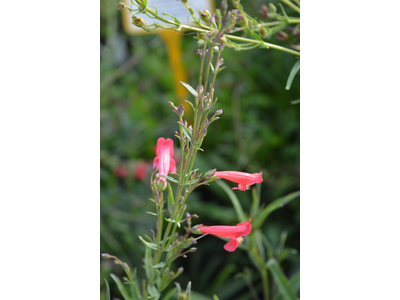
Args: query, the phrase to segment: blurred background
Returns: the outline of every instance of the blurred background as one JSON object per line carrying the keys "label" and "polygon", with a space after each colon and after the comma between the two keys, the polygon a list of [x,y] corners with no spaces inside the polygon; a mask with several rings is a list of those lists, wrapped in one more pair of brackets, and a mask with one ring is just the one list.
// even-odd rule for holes
{"label": "blurred background", "polygon": [[[174,82],[166,48],[161,38],[155,34],[129,36],[123,30],[121,12],[114,7],[119,1],[101,0],[101,53],[101,135],[100,139],[101,157],[101,229],[100,252],[117,256],[137,270],[139,278],[145,278],[142,260],[144,256],[144,247],[137,235],[150,234],[150,229],[155,229],[155,217],[144,212],[154,211],[153,202],[146,200],[152,196],[149,181],[157,138],[161,137],[174,139],[177,159],[179,142],[172,134],[178,129],[176,114],[171,111],[168,101],[179,104],[174,88]],[[262,172],[264,181],[261,185],[261,204],[265,205],[278,198],[300,189],[299,171],[300,105],[290,103],[300,98],[299,75],[296,76],[289,91],[285,90],[286,81],[296,60],[295,56],[275,50],[259,49],[238,52],[226,47],[222,54],[227,68],[220,73],[216,82],[216,95],[218,99],[215,109],[223,109],[222,117],[211,125],[202,147],[205,151],[198,154],[195,167],[204,172],[210,169],[244,171],[251,173]],[[175,270],[183,265],[185,271],[176,279],[184,288],[190,280],[193,290],[204,296],[197,299],[209,299],[216,293],[221,300],[234,299],[252,299],[245,281],[238,275],[248,268],[252,274],[252,282],[257,293],[262,296],[260,277],[244,251],[238,250],[230,254],[223,249],[224,242],[216,237],[208,236],[199,240],[197,252],[176,260]],[[297,254],[289,255],[281,265],[288,278],[300,269],[300,199],[296,200],[272,213],[266,220],[261,230],[276,247],[282,232],[287,231],[286,246],[298,250]],[[187,201],[187,211],[200,217],[194,220],[194,224],[219,225],[235,225],[239,222],[229,198],[216,183],[198,188]],[[195,87],[198,79],[199,56],[194,54],[198,41],[188,32],[183,32],[182,59],[187,75],[188,83]],[[110,271],[120,277],[124,276],[121,266],[114,266],[112,260],[100,260],[101,298],[105,299],[104,277],[109,282],[112,298],[122,299],[110,275]],[[259,9],[266,1],[254,1],[242,2],[246,12],[261,20]],[[251,204],[251,191],[243,192],[235,191],[245,212],[249,213]],[[273,37],[268,42],[288,47],[289,45]],[[215,1],[215,7],[220,8],[220,1]],[[226,182],[233,188],[234,183]]]}

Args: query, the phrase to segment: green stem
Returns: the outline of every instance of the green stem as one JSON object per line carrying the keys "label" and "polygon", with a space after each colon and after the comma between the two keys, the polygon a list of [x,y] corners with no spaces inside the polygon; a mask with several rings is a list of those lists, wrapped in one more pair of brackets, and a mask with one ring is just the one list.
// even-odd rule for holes
{"label": "green stem", "polygon": [[298,7],[288,0],[280,0],[289,6],[293,9],[300,14],[300,8]]}
{"label": "green stem", "polygon": [[262,285],[263,291],[265,300],[269,300],[270,298],[269,292],[270,293],[269,289],[268,274],[267,270],[264,266],[262,270],[261,269]]}

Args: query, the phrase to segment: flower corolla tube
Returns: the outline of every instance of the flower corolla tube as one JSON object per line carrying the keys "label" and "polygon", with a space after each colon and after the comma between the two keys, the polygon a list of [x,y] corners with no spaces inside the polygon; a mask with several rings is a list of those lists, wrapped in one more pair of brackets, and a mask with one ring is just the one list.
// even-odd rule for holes
{"label": "flower corolla tube", "polygon": [[262,176],[262,172],[258,173],[254,173],[252,174],[243,172],[231,171],[218,171],[213,175],[216,176],[216,177],[232,181],[233,182],[238,183],[238,187],[232,188],[232,190],[233,190],[237,189],[241,191],[245,191],[250,188],[249,187],[249,186],[254,184],[263,182]]}
{"label": "flower corolla tube", "polygon": [[[156,156],[153,162],[153,168],[158,167],[160,175],[167,175],[171,172],[176,172],[176,161],[172,158],[174,153],[173,142],[171,139],[165,139],[162,137],[157,140],[156,152]],[[166,178],[160,177],[159,180],[166,182]]]}
{"label": "flower corolla tube", "polygon": [[250,223],[251,219],[247,222],[240,223],[235,226],[204,226],[200,225],[198,229],[201,233],[205,233],[231,239],[229,242],[224,245],[224,250],[231,252],[235,251],[238,246],[243,242],[243,236],[250,234],[252,227]]}

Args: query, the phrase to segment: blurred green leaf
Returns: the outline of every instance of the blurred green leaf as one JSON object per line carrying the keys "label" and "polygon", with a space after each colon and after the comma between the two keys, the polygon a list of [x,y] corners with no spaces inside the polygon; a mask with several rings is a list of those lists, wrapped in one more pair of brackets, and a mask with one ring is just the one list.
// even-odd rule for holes
{"label": "blurred green leaf", "polygon": [[186,289],[186,294],[188,298],[188,300],[191,300],[191,281],[189,281]]}
{"label": "blurred green leaf", "polygon": [[[286,90],[289,90],[291,86],[293,80],[298,71],[299,71],[300,67],[300,60],[297,60],[292,69],[289,75],[286,85]],[[293,102],[292,100],[292,104],[294,104]]]}
{"label": "blurred green leaf", "polygon": [[297,191],[280,198],[274,201],[265,207],[260,213],[253,224],[253,228],[256,229],[260,228],[270,213],[279,208],[284,206],[286,204],[300,196],[300,192],[298,191]]}
{"label": "blurred green leaf", "polygon": [[176,296],[177,290],[177,288],[175,287],[169,291],[163,298],[163,300],[167,300],[172,299],[170,298]]}
{"label": "blurred green leaf", "polygon": [[184,82],[180,81],[179,81],[194,97],[198,98],[198,93],[188,84]]}
{"label": "blurred green leaf", "polygon": [[230,199],[235,209],[237,216],[240,221],[241,222],[245,222],[249,220],[246,220],[243,210],[240,203],[238,199],[234,193],[231,189],[226,183],[221,180],[219,180],[215,182],[218,185],[223,189]]}
{"label": "blurred green leaf", "polygon": [[148,247],[154,250],[158,250],[158,246],[157,245],[153,243],[147,242],[140,236],[139,235],[140,240]]}
{"label": "blurred green leaf", "polygon": [[160,294],[157,290],[155,286],[151,286],[149,285],[148,284],[147,289],[151,297],[151,299],[159,299],[160,295]]}
{"label": "blurred green leaf", "polygon": [[173,192],[171,187],[169,183],[168,186],[168,210],[170,213],[171,218],[172,216],[174,205],[174,201]]}
{"label": "blurred green leaf", "polygon": [[110,275],[116,283],[118,288],[118,289],[125,300],[133,300],[129,295],[124,286],[118,277],[112,273]]}
{"label": "blurred green leaf", "polygon": [[106,279],[104,278],[106,285],[106,300],[110,300],[110,292],[109,285]]}
{"label": "blurred green leaf", "polygon": [[286,300],[297,300],[297,298],[286,277],[283,273],[277,261],[273,258],[268,260],[267,265],[268,266],[274,280],[274,281],[277,285],[278,289],[284,298]]}
{"label": "blurred green leaf", "polygon": [[160,262],[162,263],[157,264],[151,267],[154,268],[160,268],[165,266],[166,265],[165,262]]}
{"label": "blurred green leaf", "polygon": [[188,128],[183,124],[179,122],[178,123],[178,124],[181,128],[184,134],[189,141],[191,141],[191,134]]}

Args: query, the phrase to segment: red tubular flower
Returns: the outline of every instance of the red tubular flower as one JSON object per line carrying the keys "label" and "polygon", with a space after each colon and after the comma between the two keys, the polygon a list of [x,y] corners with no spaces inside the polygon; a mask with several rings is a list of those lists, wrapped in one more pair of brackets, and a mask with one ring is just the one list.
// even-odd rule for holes
{"label": "red tubular flower", "polygon": [[246,191],[250,185],[263,182],[262,176],[262,172],[258,173],[249,174],[249,173],[233,171],[221,171],[219,172],[215,172],[214,176],[228,180],[239,184],[237,188],[232,188],[233,190],[238,189],[242,191]]}
{"label": "red tubular flower", "polygon": [[[174,159],[172,159],[174,151],[173,145],[173,141],[170,139],[165,139],[161,137],[157,141],[156,152],[156,156],[153,163],[153,168],[158,167],[160,176],[161,175],[168,175],[170,171],[171,172],[176,172],[176,163]],[[165,178],[160,177],[159,180],[166,182]]]}
{"label": "red tubular flower", "polygon": [[197,229],[203,233],[206,233],[222,237],[232,239],[224,245],[224,250],[231,252],[235,251],[236,249],[243,240],[242,236],[246,236],[246,235],[250,234],[252,228],[250,223],[251,219],[247,222],[240,223],[235,226],[201,226]]}
{"label": "red tubular flower", "polygon": [[135,169],[134,170],[134,176],[139,180],[143,181],[145,179],[148,167],[146,163],[142,161],[140,161],[137,165]]}

